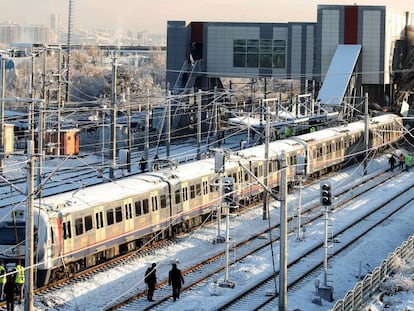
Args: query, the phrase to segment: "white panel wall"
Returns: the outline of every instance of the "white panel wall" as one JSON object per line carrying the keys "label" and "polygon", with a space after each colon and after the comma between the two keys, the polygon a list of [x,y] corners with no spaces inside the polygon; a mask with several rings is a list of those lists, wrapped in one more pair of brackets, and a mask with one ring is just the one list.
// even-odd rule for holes
{"label": "white panel wall", "polygon": [[258,68],[233,68],[233,40],[238,39],[260,39],[260,27],[221,26],[209,25],[207,33],[207,66],[206,66],[208,73],[212,73],[212,75],[223,74],[258,75]]}
{"label": "white panel wall", "polygon": [[302,60],[301,56],[302,54],[302,27],[299,25],[293,25],[292,28],[292,42],[291,47],[292,45],[291,60],[291,73],[293,77],[294,78],[299,79],[301,74],[301,70]]}
{"label": "white panel wall", "polygon": [[364,10],[363,13],[362,54],[363,59],[362,66],[362,84],[379,84],[383,82],[379,80],[379,76],[383,76],[383,74],[380,75],[380,71],[381,34],[380,30],[381,28],[381,11]]}
{"label": "white panel wall", "polygon": [[335,53],[337,47],[339,43],[339,10],[329,10],[327,9],[322,11],[322,33],[321,40],[322,44],[321,49],[321,70],[322,80],[323,80],[328,69],[331,61]]}

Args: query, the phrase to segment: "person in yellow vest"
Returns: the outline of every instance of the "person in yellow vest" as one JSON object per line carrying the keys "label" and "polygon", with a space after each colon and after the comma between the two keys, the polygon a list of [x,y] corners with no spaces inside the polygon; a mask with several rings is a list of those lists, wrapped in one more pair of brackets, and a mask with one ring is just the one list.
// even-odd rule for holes
{"label": "person in yellow vest", "polygon": [[18,264],[15,269],[16,271],[15,278],[16,290],[17,300],[20,305],[23,298],[24,287],[25,279],[25,269],[19,264]]}
{"label": "person in yellow vest", "polygon": [[0,301],[3,301],[4,299],[4,290],[7,279],[7,273],[5,268],[1,263],[0,266]]}

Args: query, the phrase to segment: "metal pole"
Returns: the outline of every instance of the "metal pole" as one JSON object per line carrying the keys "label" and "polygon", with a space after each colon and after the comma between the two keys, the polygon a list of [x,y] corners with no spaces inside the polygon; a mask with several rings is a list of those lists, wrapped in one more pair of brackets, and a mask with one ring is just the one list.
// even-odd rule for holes
{"label": "metal pole", "polygon": [[34,158],[34,152],[33,141],[27,141],[27,148],[28,159],[27,168],[27,207],[25,227],[25,295],[24,310],[29,311],[33,309],[33,284],[34,276],[33,278],[34,256],[33,257],[34,250],[34,227],[33,223],[34,215],[34,164],[33,166]]}
{"label": "metal pole", "polygon": [[[267,113],[266,116],[266,122],[265,143],[265,156],[264,167],[265,165],[264,172],[264,183],[267,188],[268,185],[268,176],[269,158],[268,160],[269,154],[269,147],[270,119],[270,114],[268,109],[266,108]],[[263,218],[261,219],[266,220],[268,217],[268,195],[267,191],[264,191],[263,196]],[[264,101],[262,101],[262,107],[265,105]]]}
{"label": "metal pole", "polygon": [[[38,153],[39,155],[38,160],[39,162],[37,168],[37,185],[39,188],[42,182],[42,172],[43,152],[43,130],[44,132],[43,125],[43,111],[44,109],[43,102],[42,100],[39,104],[39,111],[38,132]],[[37,197],[41,197],[42,193],[41,194],[42,189],[40,187],[37,192]]]}
{"label": "metal pole", "polygon": [[131,171],[131,166],[132,146],[132,142],[131,123],[131,110],[130,93],[130,89],[128,86],[126,92],[127,92],[127,96],[128,122],[127,126],[128,136],[128,165],[127,165],[129,174]]}
{"label": "metal pole", "polygon": [[287,171],[285,151],[282,151],[281,158],[281,194],[280,217],[280,266],[279,271],[280,275],[279,284],[279,311],[287,311]]}
{"label": "metal pole", "polygon": [[364,171],[363,175],[367,175],[367,167],[369,151],[369,121],[368,102],[368,93],[366,93],[365,96],[365,124],[364,135],[365,151],[364,170]]}
{"label": "metal pole", "polygon": [[57,155],[60,156],[61,152],[60,153],[61,143],[60,137],[61,135],[61,110],[62,106],[61,89],[61,74],[62,52],[61,47],[59,47],[58,58],[58,65],[57,86],[57,95],[58,113],[57,120],[58,118],[57,127]]}
{"label": "metal pole", "polygon": [[111,145],[111,157],[112,163],[110,167],[110,178],[111,180],[115,178],[116,158],[116,135],[117,123],[116,125],[117,117],[117,107],[116,100],[117,92],[116,94],[117,76],[117,68],[116,57],[113,57],[112,66],[112,96],[111,100],[112,110],[112,119],[111,140],[112,144]]}
{"label": "metal pole", "polygon": [[145,156],[145,160],[148,161],[149,159],[149,116],[150,112],[149,93],[149,88],[147,91],[147,103],[145,121],[145,126],[144,130],[145,142],[144,150]]}
{"label": "metal pole", "polygon": [[299,176],[299,188],[298,205],[298,209],[297,214],[298,212],[297,219],[297,229],[298,227],[297,235],[297,239],[298,241],[302,240],[301,227],[301,208],[302,186],[302,176]]}
{"label": "metal pole", "polygon": [[200,160],[201,158],[201,140],[202,136],[201,129],[201,98],[202,100],[201,94],[201,90],[199,90],[199,92],[197,94],[198,109],[197,110],[197,160]]}
{"label": "metal pole", "polygon": [[325,287],[328,287],[327,281],[328,267],[328,206],[325,206],[324,215],[325,219],[324,220],[324,229],[325,233],[324,240],[324,269],[323,282]]}
{"label": "metal pole", "polygon": [[6,82],[5,71],[6,60],[2,55],[1,57],[1,95],[0,124],[1,122],[0,129],[0,137],[1,135],[0,144],[0,171],[4,170],[3,169],[4,149],[4,113],[5,97],[6,85],[5,80]]}
{"label": "metal pole", "polygon": [[169,89],[167,95],[168,96],[167,103],[167,133],[166,150],[166,156],[168,157],[170,156],[170,152],[171,134],[171,92]]}
{"label": "metal pole", "polygon": [[226,243],[225,241],[226,245],[225,252],[226,252],[225,257],[225,274],[224,281],[228,283],[229,281],[229,248],[230,242],[229,225],[229,221],[230,217],[229,212],[230,207],[228,203],[227,203],[225,207],[226,209]]}

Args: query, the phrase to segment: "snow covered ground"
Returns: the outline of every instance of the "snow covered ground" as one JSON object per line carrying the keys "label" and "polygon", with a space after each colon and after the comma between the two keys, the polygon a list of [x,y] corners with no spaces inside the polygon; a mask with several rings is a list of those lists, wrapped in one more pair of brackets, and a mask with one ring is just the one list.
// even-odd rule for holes
{"label": "snow covered ground", "polygon": [[[167,277],[172,261],[177,261],[179,268],[184,269],[199,260],[201,256],[207,256],[224,249],[225,244],[211,244],[217,234],[217,224],[203,227],[183,238],[180,243],[117,268],[94,276],[87,281],[63,288],[57,294],[35,297],[35,310],[91,310],[102,310],[114,303],[108,297],[122,296],[126,293],[132,293],[145,288],[143,277],[146,268],[153,262],[157,262],[157,276],[159,281]],[[413,233],[414,208],[399,213],[396,217],[371,233],[353,249],[346,254],[335,259],[333,267],[334,271],[334,299],[340,299],[353,287],[360,277],[370,272],[397,247]],[[213,281],[207,282],[195,289],[183,292],[181,298],[166,310],[215,310],[217,302],[226,300],[235,292],[248,285],[253,279],[262,277],[273,267],[269,250],[232,266],[229,271],[229,279],[236,284],[234,289],[217,287]],[[334,214],[334,227],[362,214],[370,205],[371,200],[385,199],[394,187],[398,191],[398,185],[410,182],[413,178],[413,170],[400,175],[381,191],[370,191],[367,200],[354,202],[346,208]],[[262,209],[257,208],[232,219],[230,233],[235,242],[269,225],[267,221],[262,220]],[[322,307],[311,302],[315,297],[314,279],[300,290],[288,295],[288,310],[327,310],[334,305],[322,299]],[[291,256],[300,252],[316,239],[323,239],[323,225],[317,222],[306,228],[305,241],[297,241],[294,235],[290,236],[288,242],[288,252]],[[341,172],[331,179],[336,188],[355,183],[362,177],[362,167],[353,167]],[[406,308],[414,308],[414,299],[406,293],[400,293],[390,298],[385,298],[386,302],[395,301],[391,310],[411,310]],[[312,201],[319,200],[319,183],[315,183],[302,190],[302,205],[308,204]],[[370,162],[368,173],[372,174],[388,167],[387,156]],[[278,203],[274,202],[270,209],[270,220],[276,222],[279,215]],[[297,193],[289,195],[289,214],[293,213],[297,200]],[[381,311],[384,306],[378,303],[374,307]],[[225,226],[224,220],[220,227],[223,235]],[[15,310],[23,310],[23,305],[17,305]],[[157,300],[157,290],[154,296]]]}

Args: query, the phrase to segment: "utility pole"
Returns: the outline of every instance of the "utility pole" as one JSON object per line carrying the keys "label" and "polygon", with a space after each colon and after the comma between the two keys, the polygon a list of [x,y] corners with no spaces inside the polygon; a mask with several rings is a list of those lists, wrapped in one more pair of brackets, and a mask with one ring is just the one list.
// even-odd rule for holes
{"label": "utility pole", "polygon": [[60,139],[61,133],[61,110],[62,106],[61,89],[61,76],[62,50],[60,46],[59,47],[57,64],[58,62],[57,83],[57,104],[58,108],[57,121],[57,155],[60,156],[61,152],[60,153],[61,145],[61,137]]}
{"label": "utility pole", "polygon": [[27,205],[25,227],[25,293],[24,310],[29,311],[33,310],[33,284],[34,276],[33,278],[34,258],[34,225],[33,223],[34,215],[34,152],[33,141],[27,141],[27,153],[28,157],[27,168],[27,191],[26,195],[27,199]]}
{"label": "utility pole", "polygon": [[68,24],[68,28],[67,49],[67,62],[66,83],[66,99],[65,97],[66,102],[69,102],[70,96],[70,64],[71,44],[71,37],[73,22],[72,23],[73,13],[73,1],[75,0],[69,0],[69,5]]}
{"label": "utility pole", "polygon": [[287,311],[287,175],[286,156],[284,151],[282,151],[281,158],[281,191],[280,214],[280,259],[279,276],[280,274],[279,283],[279,311]]}
{"label": "utility pole", "polygon": [[[39,161],[37,169],[37,187],[41,187],[42,179],[42,173],[43,153],[43,116],[44,118],[43,113],[44,107],[43,102],[42,100],[39,104],[39,110],[38,131],[38,152],[39,156],[38,157]],[[42,193],[42,189],[40,188],[39,189],[37,193],[37,197],[41,197]]]}
{"label": "utility pole", "polygon": [[1,145],[0,148],[0,169],[1,173],[3,171],[4,149],[4,116],[5,94],[6,82],[5,84],[6,79],[5,74],[6,61],[7,59],[2,55],[0,55],[1,67],[1,98],[0,121],[1,125],[0,132],[1,139],[0,140]]}
{"label": "utility pole", "polygon": [[144,149],[145,159],[147,162],[148,164],[149,158],[149,117],[150,112],[149,89],[147,89],[147,103],[145,119],[145,129],[144,127],[145,144]]}
{"label": "utility pole", "polygon": [[364,167],[364,171],[363,176],[367,175],[367,166],[369,151],[369,121],[368,102],[368,93],[366,93],[364,103],[365,101],[365,125],[364,134],[365,154]]}
{"label": "utility pole", "polygon": [[166,156],[168,157],[170,156],[170,152],[171,134],[171,92],[169,89],[167,92],[167,120],[166,137],[167,135],[166,144]]}
{"label": "utility pole", "polygon": [[128,137],[128,172],[131,173],[131,163],[132,147],[132,143],[131,124],[131,110],[130,93],[130,89],[128,86],[126,90],[127,94],[127,109],[128,121],[127,125]]}
{"label": "utility pole", "polygon": [[200,160],[201,158],[201,141],[202,135],[201,130],[202,132],[201,125],[201,102],[202,98],[201,94],[201,90],[199,90],[196,97],[198,106],[197,113],[197,160]]}
{"label": "utility pole", "polygon": [[[270,114],[268,108],[266,104],[266,120],[265,141],[265,147],[264,176],[264,183],[267,188],[268,185],[268,180],[269,158],[269,148],[270,126]],[[267,191],[264,191],[263,196],[263,218],[261,219],[266,220],[268,217],[268,195]],[[266,100],[262,100],[262,108],[267,102],[264,101]]]}
{"label": "utility pole", "polygon": [[111,140],[112,144],[111,145],[111,157],[112,163],[110,169],[110,178],[112,181],[115,177],[116,159],[116,145],[117,113],[117,105],[116,100],[117,92],[116,94],[117,76],[117,60],[115,56],[113,57],[112,66],[112,96],[111,100],[112,108],[112,121]]}

